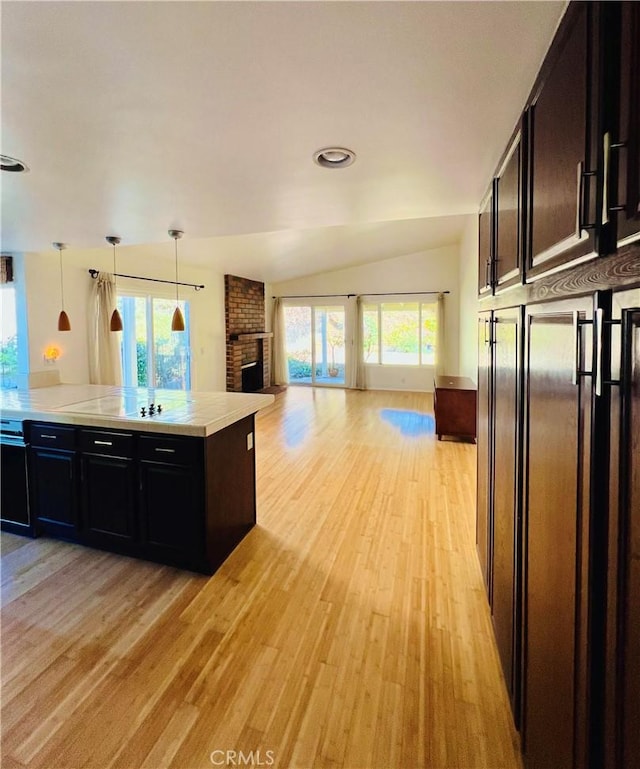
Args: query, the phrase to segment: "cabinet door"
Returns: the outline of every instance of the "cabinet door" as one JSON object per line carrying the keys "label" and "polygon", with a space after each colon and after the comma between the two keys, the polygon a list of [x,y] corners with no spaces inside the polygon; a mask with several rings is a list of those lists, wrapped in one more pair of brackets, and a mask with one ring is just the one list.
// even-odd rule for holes
{"label": "cabinet door", "polygon": [[596,185],[596,176],[587,175],[595,170],[595,155],[591,146],[591,120],[589,111],[594,101],[591,51],[592,25],[592,8],[590,3],[571,3],[542,70],[540,79],[528,109],[529,181],[529,245],[528,274],[534,275],[595,254],[595,230],[585,228],[585,224],[594,225]]}
{"label": "cabinet door", "polygon": [[520,448],[522,354],[522,309],[496,311],[494,319],[493,431],[494,435],[492,540],[492,614],[495,636],[507,687],[518,725],[519,669],[518,662],[519,654],[520,574],[521,520],[520,509],[521,479],[519,470]]}
{"label": "cabinet door", "polygon": [[78,493],[76,481],[77,473],[76,467],[77,459],[74,452],[56,451],[34,446],[31,450],[31,495],[37,530],[75,541],[78,537]]}
{"label": "cabinet door", "polygon": [[589,521],[592,377],[580,373],[591,369],[593,334],[588,322],[593,318],[592,300],[576,300],[527,308],[525,387],[526,394],[524,548],[524,599],[523,638],[524,670],[523,743],[526,766],[530,769],[582,769],[588,765],[586,742],[588,707],[587,660]]}
{"label": "cabinet door", "polygon": [[204,513],[201,490],[203,482],[201,473],[189,467],[149,461],[140,461],[140,499],[139,512],[141,541],[145,556],[197,569],[203,568],[205,545]]}
{"label": "cabinet door", "polygon": [[119,550],[128,550],[128,545],[136,539],[135,521],[135,473],[132,459],[87,454],[83,454],[81,460],[83,499],[82,518],[83,539],[89,544]]}
{"label": "cabinet door", "polygon": [[491,448],[492,432],[491,426],[492,370],[492,349],[491,345],[492,327],[492,313],[481,313],[478,319],[478,348],[477,431],[477,511],[476,534],[477,549],[480,565],[487,589],[487,593],[490,599],[490,580],[491,566],[490,561],[491,499],[491,464],[492,452]]}
{"label": "cabinet door", "polygon": [[496,175],[495,190],[496,231],[495,236],[495,274],[496,290],[520,281],[522,265],[521,257],[522,249],[521,225],[522,205],[522,133],[520,129],[512,140]]}
{"label": "cabinet door", "polygon": [[616,199],[610,201],[616,217],[618,247],[637,239],[640,235],[640,4],[636,2],[619,3],[619,11],[621,15],[620,46],[620,66],[619,77],[620,89],[619,134],[612,140],[611,161],[617,161],[618,179]]}
{"label": "cabinet door", "polygon": [[478,294],[483,296],[491,293],[493,279],[492,275],[494,255],[494,222],[493,199],[493,184],[481,205],[479,215],[479,238],[478,261]]}
{"label": "cabinet door", "polygon": [[640,289],[614,295],[613,317],[622,323],[612,329],[612,375],[621,385],[611,387],[611,428],[610,509],[607,637],[606,748],[606,769],[631,769],[637,767],[640,759],[640,615],[640,296]]}

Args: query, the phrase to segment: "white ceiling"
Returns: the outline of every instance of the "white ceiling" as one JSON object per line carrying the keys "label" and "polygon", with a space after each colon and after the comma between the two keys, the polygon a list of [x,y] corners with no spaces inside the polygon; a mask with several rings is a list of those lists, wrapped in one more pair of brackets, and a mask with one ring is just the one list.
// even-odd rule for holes
{"label": "white ceiling", "polygon": [[[105,234],[120,234],[125,245],[168,242],[167,228],[185,229],[180,259],[271,282],[457,242],[466,216],[474,211],[519,114],[566,2],[236,2],[2,2],[2,153],[23,160],[31,170],[25,174],[2,173],[2,251],[46,251],[56,239],[76,248],[103,247]],[[349,147],[358,154],[353,167],[327,171],[311,162],[314,150],[332,144]]]}

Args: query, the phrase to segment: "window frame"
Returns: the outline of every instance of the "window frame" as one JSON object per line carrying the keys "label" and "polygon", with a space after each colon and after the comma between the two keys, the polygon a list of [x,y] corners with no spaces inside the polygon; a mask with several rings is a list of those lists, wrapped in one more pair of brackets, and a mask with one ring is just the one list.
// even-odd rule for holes
{"label": "window frame", "polygon": [[[179,388],[163,388],[155,384],[156,374],[156,359],[155,344],[156,346],[153,305],[154,300],[163,300],[175,303],[175,294],[161,291],[148,291],[138,288],[122,288],[118,286],[116,292],[116,302],[121,298],[134,299],[144,299],[145,303],[147,378],[147,384],[143,385],[139,384],[129,385],[154,389],[177,389]],[[128,328],[135,328],[135,308],[127,303],[123,308],[123,333],[120,352],[121,358],[123,383],[127,380],[128,373],[132,368],[137,371],[137,359],[135,349],[131,350],[132,345],[125,345],[125,336]],[[191,326],[191,313],[190,300],[180,297],[179,301],[182,307],[185,324],[185,331],[172,333],[188,333],[189,339],[186,348],[187,352],[186,363],[186,375],[187,387],[179,389],[183,391],[188,391],[192,388],[193,378],[191,346],[192,342],[193,330]],[[153,382],[148,381],[152,378]]]}
{"label": "window frame", "polygon": [[[396,367],[421,368],[436,367],[437,345],[433,345],[432,361],[424,361],[423,346],[424,306],[432,306],[437,325],[437,300],[425,301],[421,295],[388,295],[383,298],[370,298],[363,294],[362,301],[362,345],[361,354],[365,366],[380,366],[390,368]],[[389,305],[396,304],[417,305],[417,351],[418,363],[400,362],[383,362],[383,308],[385,304]],[[377,341],[376,360],[364,360],[365,346],[365,313],[374,309],[377,313]]]}
{"label": "window frame", "polygon": [[25,270],[24,261],[22,254],[11,254],[12,262],[12,280],[0,286],[1,290],[14,290],[15,322],[17,344],[17,367],[15,378],[16,384],[6,388],[2,385],[1,389],[15,389],[28,386],[31,363],[29,343],[27,301]]}

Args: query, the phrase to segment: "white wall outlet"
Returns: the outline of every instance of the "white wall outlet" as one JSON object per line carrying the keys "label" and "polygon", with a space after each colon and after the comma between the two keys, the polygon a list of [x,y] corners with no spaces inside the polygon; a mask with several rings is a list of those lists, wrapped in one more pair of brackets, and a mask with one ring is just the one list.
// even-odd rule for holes
{"label": "white wall outlet", "polygon": [[251,432],[247,434],[247,451],[251,451],[253,448],[254,442],[253,437],[254,439],[253,432]]}

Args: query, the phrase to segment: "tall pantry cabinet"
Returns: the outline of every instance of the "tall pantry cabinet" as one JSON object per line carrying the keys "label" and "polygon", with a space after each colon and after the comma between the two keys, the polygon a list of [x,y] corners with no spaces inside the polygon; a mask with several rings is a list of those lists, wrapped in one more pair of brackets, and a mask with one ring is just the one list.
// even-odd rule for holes
{"label": "tall pantry cabinet", "polygon": [[604,367],[603,376],[611,376],[611,402],[608,564],[606,683],[607,716],[606,727],[606,767],[637,767],[640,754],[640,599],[640,469],[638,461],[640,454],[640,289],[613,293],[611,333],[611,365]]}
{"label": "tall pantry cabinet", "polygon": [[640,3],[570,2],[480,208],[479,278],[478,465],[477,541],[504,679],[520,734],[526,769],[630,769],[640,765],[640,384]]}
{"label": "tall pantry cabinet", "polygon": [[524,452],[525,493],[523,502],[524,538],[523,642],[526,655],[523,682],[523,746],[529,765],[540,767],[586,767],[586,727],[590,693],[588,670],[590,492],[592,377],[584,372],[590,369],[592,344],[592,305],[587,298],[527,306],[526,313],[527,360],[525,369],[526,417]]}

